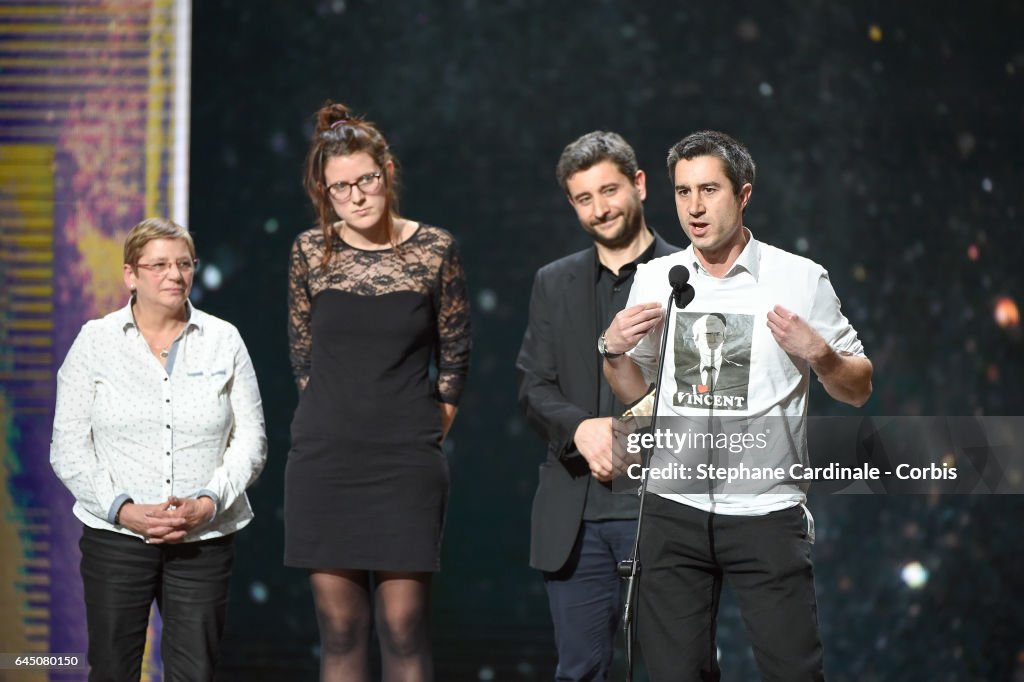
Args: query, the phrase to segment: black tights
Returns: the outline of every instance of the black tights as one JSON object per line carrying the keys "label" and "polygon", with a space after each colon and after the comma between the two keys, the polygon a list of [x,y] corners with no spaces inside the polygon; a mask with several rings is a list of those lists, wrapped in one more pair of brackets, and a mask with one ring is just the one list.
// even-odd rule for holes
{"label": "black tights", "polygon": [[429,600],[431,573],[374,572],[373,610],[370,601],[370,572],[354,570],[312,571],[311,581],[321,638],[321,682],[370,682],[369,651],[371,611],[375,613],[375,623],[381,650],[382,678],[383,682],[430,682],[434,679],[429,632]]}

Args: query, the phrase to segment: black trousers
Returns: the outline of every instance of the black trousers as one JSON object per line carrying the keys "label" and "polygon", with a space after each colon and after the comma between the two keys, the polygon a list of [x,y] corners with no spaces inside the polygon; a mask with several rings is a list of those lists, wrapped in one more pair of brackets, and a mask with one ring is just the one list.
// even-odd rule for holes
{"label": "black trousers", "polygon": [[720,680],[716,651],[716,620],[723,580],[727,578],[734,589],[763,681],[816,682],[824,679],[822,646],[818,624],[812,565],[803,509],[798,506],[761,516],[732,516],[711,514],[653,495],[646,500],[639,556],[641,560],[637,622],[639,641],[652,682],[691,682]]}
{"label": "black trousers", "polygon": [[82,557],[81,570],[84,586],[89,644],[90,682],[123,682],[140,679],[150,608],[155,598],[163,621],[161,649],[165,682],[199,682],[213,679],[224,624],[233,551],[233,536],[192,543],[151,545],[131,536],[85,527],[80,543]]}

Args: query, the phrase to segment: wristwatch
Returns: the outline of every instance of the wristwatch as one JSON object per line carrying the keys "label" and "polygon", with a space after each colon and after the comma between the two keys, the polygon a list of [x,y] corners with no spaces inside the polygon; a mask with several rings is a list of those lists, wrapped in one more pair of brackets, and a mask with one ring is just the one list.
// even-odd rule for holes
{"label": "wristwatch", "polygon": [[603,331],[600,337],[599,336],[597,347],[600,354],[607,359],[615,359],[625,354],[623,353],[614,353],[607,350],[605,335]]}

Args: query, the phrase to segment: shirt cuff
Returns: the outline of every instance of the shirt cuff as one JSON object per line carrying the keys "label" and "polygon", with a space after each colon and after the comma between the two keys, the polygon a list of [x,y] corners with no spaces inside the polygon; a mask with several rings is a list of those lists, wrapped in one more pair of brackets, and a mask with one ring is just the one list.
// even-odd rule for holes
{"label": "shirt cuff", "polygon": [[108,510],[107,521],[112,525],[117,525],[116,520],[121,507],[125,504],[133,501],[131,497],[126,493],[122,493],[116,497],[114,501]]}
{"label": "shirt cuff", "polygon": [[213,514],[210,519],[211,523],[217,516],[220,509],[220,498],[216,493],[208,489],[201,489],[195,494],[197,499],[204,496],[210,498],[213,502],[215,506]]}
{"label": "shirt cuff", "polygon": [[582,456],[576,447],[575,442],[575,434],[582,422],[592,418],[594,418],[588,413],[579,419],[573,427],[570,433],[570,435],[560,454],[560,459],[568,459]]}

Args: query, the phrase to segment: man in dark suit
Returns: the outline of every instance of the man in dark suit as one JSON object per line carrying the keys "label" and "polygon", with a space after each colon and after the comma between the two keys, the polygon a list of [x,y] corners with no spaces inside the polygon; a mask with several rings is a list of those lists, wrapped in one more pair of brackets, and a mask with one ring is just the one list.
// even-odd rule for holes
{"label": "man in dark suit", "polygon": [[605,339],[598,337],[625,304],[637,265],[678,250],[646,227],[642,203],[646,196],[646,176],[638,167],[633,149],[616,133],[594,131],[567,145],[556,167],[557,178],[593,246],[550,263],[537,272],[532,291],[528,325],[517,361],[520,403],[529,422],[548,442],[547,458],[542,466],[532,514],[531,566],[543,571],[555,632],[558,661],[556,680],[606,680],[613,656],[613,643],[620,619],[618,563],[631,555],[638,505],[635,495],[613,495],[612,420],[624,411],[600,372]]}

